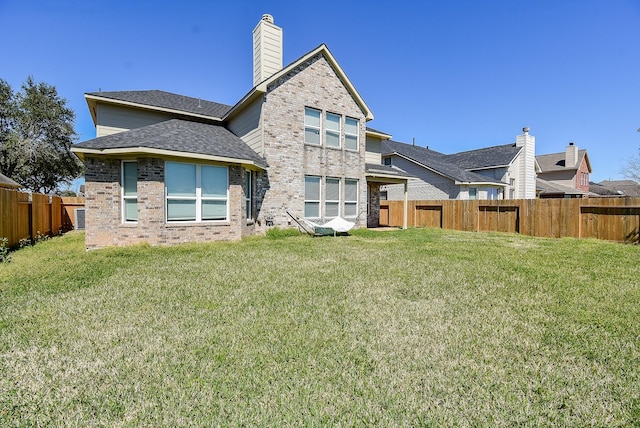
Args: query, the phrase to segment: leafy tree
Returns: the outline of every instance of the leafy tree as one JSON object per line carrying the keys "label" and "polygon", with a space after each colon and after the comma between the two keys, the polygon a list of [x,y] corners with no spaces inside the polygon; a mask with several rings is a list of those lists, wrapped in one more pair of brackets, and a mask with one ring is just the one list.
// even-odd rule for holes
{"label": "leafy tree", "polygon": [[31,191],[46,193],[51,193],[63,183],[68,184],[82,173],[82,164],[70,150],[72,144],[77,137],[73,127],[75,118],[74,112],[66,106],[66,100],[59,96],[55,87],[42,82],[37,83],[29,76],[21,87],[21,91],[14,93],[7,82],[0,78],[0,172],[18,182]]}

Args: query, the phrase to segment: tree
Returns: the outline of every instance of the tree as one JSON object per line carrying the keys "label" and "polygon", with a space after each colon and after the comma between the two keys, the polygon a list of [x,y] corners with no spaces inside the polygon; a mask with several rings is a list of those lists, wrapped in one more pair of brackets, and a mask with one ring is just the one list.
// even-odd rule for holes
{"label": "tree", "polygon": [[640,182],[640,149],[637,157],[634,157],[629,160],[623,171],[623,175],[627,178],[631,179],[637,182]]}
{"label": "tree", "polygon": [[66,100],[59,96],[55,87],[42,82],[37,83],[29,76],[21,87],[21,91],[14,94],[12,89],[6,81],[0,79],[0,172],[18,182],[31,191],[46,193],[51,193],[63,183],[68,184],[82,173],[82,165],[78,158],[69,150],[77,137],[73,127],[75,118],[74,112],[66,106]]}

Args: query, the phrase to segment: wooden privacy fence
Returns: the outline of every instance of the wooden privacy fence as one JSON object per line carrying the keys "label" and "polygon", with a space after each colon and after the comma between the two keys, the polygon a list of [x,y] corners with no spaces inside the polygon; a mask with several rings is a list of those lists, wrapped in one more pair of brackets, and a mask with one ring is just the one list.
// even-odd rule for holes
{"label": "wooden privacy fence", "polygon": [[[486,200],[428,200],[408,202],[408,227],[436,227],[464,231],[490,231],[516,233],[533,236],[558,238],[562,237],[593,238],[613,241],[640,242],[640,198],[584,198],[580,199]],[[403,201],[380,201],[380,226],[403,226]]]}
{"label": "wooden privacy fence", "polygon": [[0,189],[0,238],[7,238],[9,247],[18,245],[21,239],[33,239],[38,235],[51,235],[74,228],[74,209],[80,207],[84,207],[84,198],[51,196],[34,193],[30,194],[9,189]]}

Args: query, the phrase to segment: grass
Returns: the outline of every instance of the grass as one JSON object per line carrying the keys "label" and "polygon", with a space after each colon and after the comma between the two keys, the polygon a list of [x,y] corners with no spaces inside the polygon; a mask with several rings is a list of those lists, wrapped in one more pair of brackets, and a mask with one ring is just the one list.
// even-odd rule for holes
{"label": "grass", "polygon": [[278,232],[269,238],[248,239],[238,243],[218,243],[161,248],[145,246],[84,252],[82,234],[71,233],[13,253],[12,263],[0,265],[0,426],[113,426],[324,426],[508,426],[519,425],[621,426],[640,425],[640,247],[588,240],[541,239],[519,236],[416,229],[392,232],[357,231],[350,237],[311,238]]}

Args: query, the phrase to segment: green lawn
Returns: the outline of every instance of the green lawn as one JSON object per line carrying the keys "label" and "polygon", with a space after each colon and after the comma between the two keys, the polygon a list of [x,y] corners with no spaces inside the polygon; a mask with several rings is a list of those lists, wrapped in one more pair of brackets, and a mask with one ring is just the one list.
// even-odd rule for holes
{"label": "green lawn", "polygon": [[619,426],[640,425],[640,246],[574,239],[539,239],[521,236],[415,229],[390,232],[355,231],[353,236],[333,238],[288,237],[247,239],[241,242],[156,248],[145,246],[84,252],[83,234],[71,233],[13,253],[11,263],[0,265],[0,426],[50,425],[59,426],[355,426],[503,426],[524,425]]}

